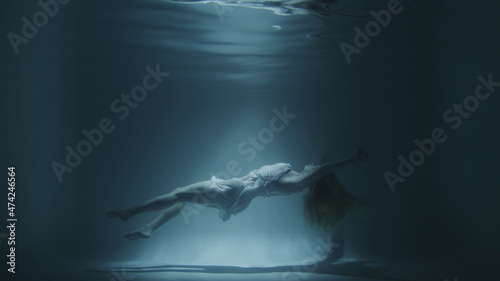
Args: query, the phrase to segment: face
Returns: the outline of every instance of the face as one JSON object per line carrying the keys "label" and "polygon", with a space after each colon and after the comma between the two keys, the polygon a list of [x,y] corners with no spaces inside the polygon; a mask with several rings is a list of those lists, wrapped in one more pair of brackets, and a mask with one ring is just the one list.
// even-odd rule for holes
{"label": "face", "polygon": [[319,166],[313,163],[308,165],[307,164],[304,168],[304,171],[302,172],[308,172],[308,173],[318,168]]}

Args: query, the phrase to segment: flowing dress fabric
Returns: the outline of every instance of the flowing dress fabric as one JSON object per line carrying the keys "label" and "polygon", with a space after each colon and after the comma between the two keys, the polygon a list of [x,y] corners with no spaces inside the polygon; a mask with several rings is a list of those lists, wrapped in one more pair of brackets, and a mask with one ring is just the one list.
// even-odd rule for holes
{"label": "flowing dress fabric", "polygon": [[220,179],[213,176],[210,181],[209,192],[208,196],[212,199],[210,205],[219,209],[219,217],[224,221],[228,220],[231,215],[235,215],[246,209],[254,198],[258,196],[268,197],[270,196],[287,195],[293,192],[280,189],[276,182],[285,174],[292,170],[291,164],[278,163],[276,164],[264,166],[251,172],[247,175],[241,178],[234,178],[227,180]]}

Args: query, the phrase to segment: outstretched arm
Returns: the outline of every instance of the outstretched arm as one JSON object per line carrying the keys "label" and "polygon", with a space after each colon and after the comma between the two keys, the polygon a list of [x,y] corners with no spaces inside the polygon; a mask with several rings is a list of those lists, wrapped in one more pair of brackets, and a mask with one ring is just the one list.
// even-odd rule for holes
{"label": "outstretched arm", "polygon": [[355,156],[339,161],[331,161],[324,164],[304,175],[303,179],[301,179],[302,185],[306,187],[317,181],[321,178],[328,174],[344,168],[351,165],[362,161],[368,157],[362,156],[369,153],[361,148]]}
{"label": "outstretched arm", "polygon": [[366,151],[361,147],[358,151],[355,156],[344,160],[328,162],[322,165],[308,173],[303,173],[287,176],[288,175],[283,176],[280,180],[280,184],[286,185],[290,185],[294,189],[301,189],[305,188],[309,186],[320,179],[324,176],[328,174],[336,171],[358,162],[364,162],[372,160],[374,157],[373,153]]}
{"label": "outstretched arm", "polygon": [[321,172],[322,176],[323,176],[327,174],[341,169],[358,162],[364,162],[373,160],[374,156],[375,155],[371,152],[365,151],[362,146],[358,151],[355,156],[352,157],[341,161],[333,161],[322,164],[319,168],[313,171],[311,172],[313,172],[320,169],[321,168],[325,170]]}

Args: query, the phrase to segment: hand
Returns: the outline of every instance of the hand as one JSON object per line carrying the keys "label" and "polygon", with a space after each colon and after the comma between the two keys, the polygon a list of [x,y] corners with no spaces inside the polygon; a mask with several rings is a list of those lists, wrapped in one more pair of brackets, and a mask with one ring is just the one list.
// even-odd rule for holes
{"label": "hand", "polygon": [[355,158],[357,162],[363,162],[370,161],[374,159],[374,154],[371,152],[366,151],[362,148],[364,147],[362,145],[361,147],[358,151]]}

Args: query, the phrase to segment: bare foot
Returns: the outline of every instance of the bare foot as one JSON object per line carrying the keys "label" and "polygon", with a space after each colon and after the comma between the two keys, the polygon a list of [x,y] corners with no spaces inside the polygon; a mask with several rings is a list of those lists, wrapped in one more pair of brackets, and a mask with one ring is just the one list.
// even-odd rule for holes
{"label": "bare foot", "polygon": [[118,217],[122,219],[123,221],[127,221],[132,215],[127,211],[111,211],[106,214],[108,218],[114,218]]}
{"label": "bare foot", "polygon": [[125,238],[129,240],[135,240],[143,238],[145,239],[150,237],[152,232],[152,231],[149,227],[145,226],[137,230],[124,235]]}

